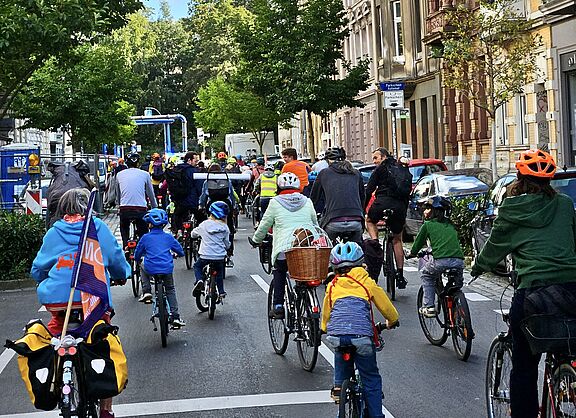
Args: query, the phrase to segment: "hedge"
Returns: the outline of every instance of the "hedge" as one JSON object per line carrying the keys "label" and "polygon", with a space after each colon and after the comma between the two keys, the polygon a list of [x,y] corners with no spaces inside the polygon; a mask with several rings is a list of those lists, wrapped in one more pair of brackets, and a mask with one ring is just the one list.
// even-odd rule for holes
{"label": "hedge", "polygon": [[450,218],[456,229],[457,230],[460,242],[465,255],[472,255],[472,247],[471,228],[470,224],[476,213],[468,209],[469,203],[481,200],[482,196],[475,195],[477,196],[470,196],[451,199],[452,205],[453,206]]}
{"label": "hedge", "polygon": [[41,246],[45,231],[45,223],[41,217],[37,215],[28,215],[12,212],[0,212],[0,267],[0,281],[16,280],[29,278],[29,274],[32,262]]}

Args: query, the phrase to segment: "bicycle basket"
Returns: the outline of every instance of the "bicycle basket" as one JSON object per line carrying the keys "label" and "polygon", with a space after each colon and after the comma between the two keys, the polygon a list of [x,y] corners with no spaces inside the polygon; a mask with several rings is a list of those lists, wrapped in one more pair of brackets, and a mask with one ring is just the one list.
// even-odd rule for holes
{"label": "bicycle basket", "polygon": [[325,247],[296,247],[285,251],[289,274],[292,279],[302,281],[310,281],[323,279],[328,275],[329,260],[331,248]]}
{"label": "bicycle basket", "polygon": [[545,353],[568,354],[572,355],[576,353],[576,318],[568,318],[545,314],[528,316],[521,323],[521,327],[528,341],[531,350],[534,355]]}

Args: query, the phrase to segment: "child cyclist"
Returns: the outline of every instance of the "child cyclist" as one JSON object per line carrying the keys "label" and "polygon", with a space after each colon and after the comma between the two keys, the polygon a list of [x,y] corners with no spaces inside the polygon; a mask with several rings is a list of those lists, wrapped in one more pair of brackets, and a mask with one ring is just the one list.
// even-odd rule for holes
{"label": "child cyclist", "polygon": [[172,319],[172,326],[176,328],[185,326],[185,322],[180,318],[173,276],[173,260],[172,251],[179,256],[184,256],[184,252],[181,246],[175,238],[170,234],[163,231],[164,226],[168,223],[168,217],[166,211],[156,208],[147,212],[143,218],[150,226],[150,232],[142,236],[139,241],[134,254],[136,262],[140,262],[144,256],[144,262],[141,271],[142,288],[143,294],[139,301],[149,303],[152,299],[150,279],[149,275],[153,275],[160,274],[165,275],[164,281],[164,285]]}
{"label": "child cyclist", "polygon": [[435,300],[435,291],[436,281],[443,271],[449,268],[458,270],[458,276],[456,284],[461,287],[463,282],[464,257],[459,241],[457,231],[448,218],[451,210],[451,204],[449,200],[441,196],[436,196],[426,200],[423,205],[425,221],[420,230],[407,257],[411,258],[417,256],[418,252],[425,246],[428,240],[432,249],[433,257],[424,266],[421,271],[421,276],[423,291],[423,303],[419,313],[430,318],[436,317]]}
{"label": "child cyclist", "polygon": [[227,203],[218,201],[211,204],[208,210],[210,217],[193,230],[191,234],[192,239],[200,237],[199,259],[195,262],[194,267],[195,278],[196,282],[193,291],[193,296],[196,297],[200,295],[204,288],[203,275],[202,271],[206,265],[212,263],[217,270],[216,282],[220,298],[224,298],[226,294],[223,283],[226,257],[231,245],[229,237],[230,231],[227,225],[227,218],[229,211],[229,207]]}
{"label": "child cyclist", "polygon": [[[327,334],[327,341],[335,348],[334,383],[331,393],[333,398],[338,401],[340,397],[340,389],[343,381],[353,376],[355,364],[360,374],[370,418],[384,417],[382,410],[382,381],[376,361],[375,333],[372,303],[374,303],[386,320],[387,329],[397,325],[399,316],[383,289],[372,280],[362,265],[364,254],[360,246],[354,242],[338,243],[332,250],[330,256],[330,263],[337,274],[327,287],[323,304],[321,330]],[[354,346],[356,350],[353,357],[354,362],[346,361],[338,351],[338,347]]]}

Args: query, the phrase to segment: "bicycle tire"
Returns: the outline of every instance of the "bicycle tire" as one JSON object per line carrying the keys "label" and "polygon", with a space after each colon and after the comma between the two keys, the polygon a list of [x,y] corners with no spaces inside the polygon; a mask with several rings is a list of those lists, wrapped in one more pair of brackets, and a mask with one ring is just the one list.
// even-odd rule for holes
{"label": "bicycle tire", "polygon": [[[156,297],[157,299],[158,319],[160,324],[160,328],[161,344],[164,349],[167,345],[168,325],[168,315],[165,297],[163,285],[162,283],[158,284]],[[159,280],[157,277],[155,280]]]}
{"label": "bicycle tire", "polygon": [[446,341],[448,337],[448,330],[446,326],[446,315],[444,307],[444,303],[441,302],[438,289],[436,289],[436,316],[432,318],[428,318],[420,313],[420,309],[423,305],[423,288],[420,287],[417,298],[417,311],[420,324],[425,336],[430,343],[436,346],[442,346]]}
{"label": "bicycle tire", "polygon": [[192,240],[189,235],[187,235],[185,241],[184,245],[185,261],[187,270],[191,270],[193,263],[193,257]]}
{"label": "bicycle tire", "polygon": [[453,305],[452,312],[453,316],[454,328],[451,333],[455,351],[459,360],[463,361],[467,361],[471,353],[472,343],[474,336],[471,321],[470,311],[467,301],[463,292],[458,291],[453,294]]}
{"label": "bicycle tire", "polygon": [[356,385],[349,379],[347,379],[342,382],[341,388],[339,406],[339,413],[338,418],[360,418],[360,409],[358,393],[356,391],[354,387]]}
{"label": "bicycle tire", "polygon": [[[264,249],[262,245],[259,248],[259,256],[261,265],[265,273],[269,275],[272,271],[273,265],[272,266],[271,255],[271,248],[269,249]],[[267,252],[267,254],[264,253]]]}
{"label": "bicycle tire", "polygon": [[549,394],[546,398],[545,407],[540,416],[548,418],[561,418],[576,417],[576,370],[568,363],[566,362],[559,365],[554,372],[552,380],[552,400]]}
{"label": "bicycle tire", "polygon": [[[199,295],[195,297],[196,303],[196,305],[200,312],[207,312],[209,308],[208,299],[207,299],[209,296],[205,289],[206,289],[206,285],[204,285],[204,289],[202,291]],[[206,283],[208,278],[204,277],[204,283]]]}
{"label": "bicycle tire", "polygon": [[[273,302],[274,292],[274,278],[269,286],[268,295],[267,311],[266,313],[268,317],[268,326],[271,343],[276,354],[283,355],[287,348],[289,340],[289,333],[286,324],[286,319],[279,319],[270,318],[268,313],[272,310],[274,306]],[[285,302],[285,318],[287,317],[289,313]]]}
{"label": "bicycle tire", "polygon": [[199,257],[199,250],[200,242],[198,238],[192,240],[192,251],[194,262],[198,261]]}
{"label": "bicycle tire", "polygon": [[216,281],[215,276],[211,274],[211,276],[209,282],[209,299],[208,297],[209,305],[208,316],[210,320],[214,319],[216,307],[216,303],[218,298],[218,293],[216,287]]}
{"label": "bicycle tire", "polygon": [[506,341],[496,337],[492,342],[490,346],[487,359],[485,381],[487,414],[488,418],[502,418],[510,416],[510,373],[512,365],[512,361],[511,342]]}
{"label": "bicycle tire", "polygon": [[252,205],[252,220],[253,226],[256,226],[256,224],[258,221],[258,216],[259,210],[257,206],[256,205]]}
{"label": "bicycle tire", "polygon": [[392,301],[396,301],[396,271],[394,263],[394,254],[393,245],[391,240],[385,238],[384,242],[385,256],[385,261],[384,266],[386,279],[387,291],[389,294]]}
{"label": "bicycle tire", "polygon": [[315,318],[313,314],[312,303],[310,302],[316,300],[315,290],[312,287],[305,290],[304,299],[298,304],[297,311],[299,333],[301,338],[297,340],[297,351],[302,368],[307,371],[312,372],[317,362],[320,337],[320,327],[319,318]]}
{"label": "bicycle tire", "polygon": [[139,291],[140,283],[138,271],[138,263],[132,258],[130,263],[131,267],[132,274],[131,275],[131,285],[133,293],[133,295],[136,299],[139,295]]}
{"label": "bicycle tire", "polygon": [[[80,377],[78,374],[78,363],[77,359],[70,357],[72,362],[71,377],[71,391],[70,391],[68,403],[64,403],[64,395],[62,392],[62,400],[60,404],[60,411],[63,418],[79,417],[84,418],[83,398],[80,392],[82,388],[80,381]],[[63,375],[63,362],[61,362],[61,366],[59,371],[61,380]],[[62,385],[62,380],[60,382]]]}

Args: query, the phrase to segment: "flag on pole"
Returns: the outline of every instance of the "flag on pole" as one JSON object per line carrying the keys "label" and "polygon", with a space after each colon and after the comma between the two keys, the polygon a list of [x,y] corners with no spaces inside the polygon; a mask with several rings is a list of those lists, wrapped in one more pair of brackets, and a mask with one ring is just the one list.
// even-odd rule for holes
{"label": "flag on pole", "polygon": [[94,189],[91,193],[85,217],[74,265],[71,285],[72,289],[81,290],[81,296],[84,321],[78,329],[74,330],[74,334],[81,336],[86,336],[96,322],[108,311],[110,304],[108,293],[107,282],[102,253],[94,221],[92,217],[94,200],[95,200],[96,191]]}

